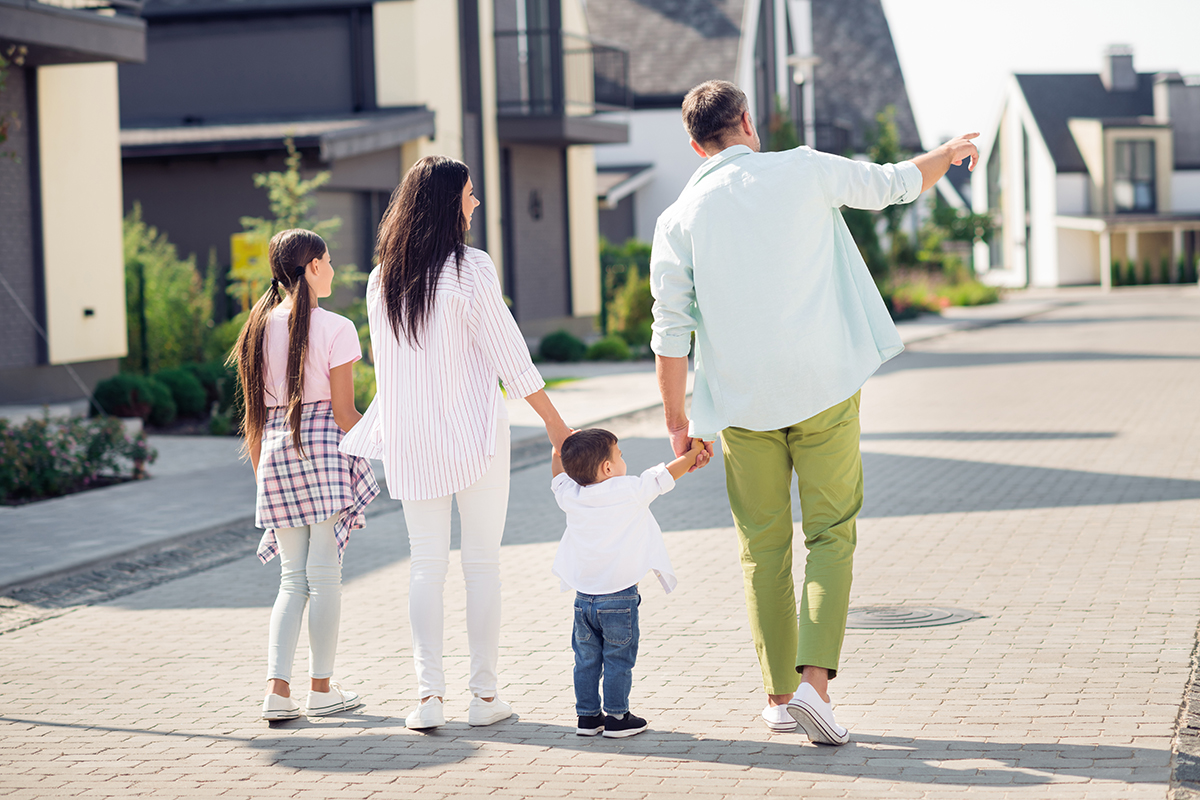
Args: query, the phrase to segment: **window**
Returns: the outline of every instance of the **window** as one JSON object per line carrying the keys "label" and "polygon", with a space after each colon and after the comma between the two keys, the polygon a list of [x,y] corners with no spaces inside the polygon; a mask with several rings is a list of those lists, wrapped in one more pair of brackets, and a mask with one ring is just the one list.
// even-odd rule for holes
{"label": "window", "polygon": [[1115,142],[1115,163],[1113,181],[1113,203],[1116,212],[1152,212],[1156,211],[1155,164],[1154,142],[1146,140],[1139,141],[1119,140]]}

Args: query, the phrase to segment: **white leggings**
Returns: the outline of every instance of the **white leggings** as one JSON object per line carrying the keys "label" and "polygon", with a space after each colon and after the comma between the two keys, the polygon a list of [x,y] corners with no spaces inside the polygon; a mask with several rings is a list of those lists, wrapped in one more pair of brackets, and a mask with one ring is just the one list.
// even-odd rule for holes
{"label": "white leggings", "polygon": [[[510,441],[508,419],[498,419],[497,424],[496,454],[487,472],[472,485],[456,493],[461,521],[461,558],[466,590],[466,617],[470,659],[470,692],[481,697],[496,696],[501,594],[499,559],[509,494]],[[403,508],[411,550],[409,606],[414,662],[420,697],[445,696],[446,690],[442,659],[444,619],[443,589],[448,569],[451,527],[451,495],[420,501],[404,500]]]}
{"label": "white leggings", "polygon": [[268,680],[277,679],[290,682],[293,662],[306,602],[309,608],[308,623],[310,646],[309,658],[310,676],[313,680],[332,677],[338,637],[341,601],[341,564],[338,557],[334,526],[335,516],[310,526],[276,529],[276,537],[280,548],[281,570],[280,588],[270,619],[268,655]]}

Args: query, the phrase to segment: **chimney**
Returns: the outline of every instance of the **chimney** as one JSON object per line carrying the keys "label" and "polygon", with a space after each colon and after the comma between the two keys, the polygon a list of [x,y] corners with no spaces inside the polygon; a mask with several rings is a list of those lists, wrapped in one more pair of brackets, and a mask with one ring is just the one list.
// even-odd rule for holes
{"label": "chimney", "polygon": [[1102,70],[1100,76],[1104,86],[1109,92],[1128,91],[1136,91],[1138,84],[1138,77],[1133,65],[1133,51],[1131,47],[1126,45],[1111,45],[1106,49]]}

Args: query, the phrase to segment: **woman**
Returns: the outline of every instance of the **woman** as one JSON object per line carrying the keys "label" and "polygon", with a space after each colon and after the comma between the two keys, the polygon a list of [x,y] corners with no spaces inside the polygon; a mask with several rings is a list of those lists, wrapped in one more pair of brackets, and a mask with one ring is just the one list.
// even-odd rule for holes
{"label": "woman", "polygon": [[388,489],[403,505],[411,552],[409,609],[420,701],[405,720],[409,728],[426,729],[444,725],[445,680],[442,666],[443,588],[449,561],[451,499],[456,496],[462,524],[461,556],[467,595],[467,629],[470,653],[470,725],[489,725],[511,716],[511,707],[497,696],[497,665],[500,616],[499,556],[509,493],[509,425],[499,381],[509,395],[524,397],[544,421],[551,442],[558,447],[570,432],[544,392],[544,384],[500,292],[494,264],[484,251],[464,246],[473,211],[478,205],[466,165],[452,159],[433,155],[419,160],[406,174],[381,222],[377,249],[378,265],[371,273],[366,294],[378,392],[363,420],[345,439],[343,452],[383,458]]}

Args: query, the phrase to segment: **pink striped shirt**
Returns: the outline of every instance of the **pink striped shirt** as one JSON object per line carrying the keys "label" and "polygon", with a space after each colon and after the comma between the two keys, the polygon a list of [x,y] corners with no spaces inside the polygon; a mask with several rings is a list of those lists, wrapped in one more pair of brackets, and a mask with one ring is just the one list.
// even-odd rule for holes
{"label": "pink striped shirt", "polygon": [[484,251],[467,247],[459,273],[450,257],[438,282],[435,299],[416,348],[396,336],[387,317],[380,288],[380,268],[373,269],[368,281],[366,297],[378,392],[360,422],[343,438],[342,453],[383,459],[388,490],[394,499],[423,500],[446,496],[472,485],[484,474],[494,457],[496,423],[503,401],[497,379],[502,380],[510,395],[525,397],[545,386],[516,324],[502,297],[494,264]]}

